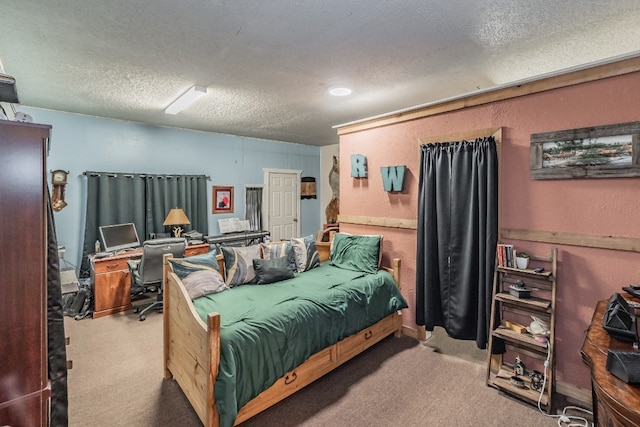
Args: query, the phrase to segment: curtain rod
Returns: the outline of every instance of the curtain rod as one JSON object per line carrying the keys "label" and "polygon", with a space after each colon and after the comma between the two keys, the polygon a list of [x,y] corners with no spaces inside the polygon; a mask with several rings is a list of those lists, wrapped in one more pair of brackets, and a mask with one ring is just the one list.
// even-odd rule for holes
{"label": "curtain rod", "polygon": [[198,177],[203,176],[207,181],[211,180],[210,176],[201,174],[202,175],[176,174],[159,174],[137,173],[124,173],[106,172],[88,171],[84,171],[81,175],[88,176],[95,176],[106,175],[112,177],[116,177],[119,175],[126,177],[133,177],[137,175],[141,177],[153,176],[161,178],[168,178],[192,176]]}

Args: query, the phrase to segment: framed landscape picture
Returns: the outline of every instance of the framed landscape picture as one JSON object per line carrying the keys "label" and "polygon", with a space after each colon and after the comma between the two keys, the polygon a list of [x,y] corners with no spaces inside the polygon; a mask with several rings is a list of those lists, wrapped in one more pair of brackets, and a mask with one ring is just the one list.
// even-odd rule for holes
{"label": "framed landscape picture", "polygon": [[640,122],[627,123],[536,134],[531,134],[530,162],[532,179],[596,178],[629,177],[640,176]]}
{"label": "framed landscape picture", "polygon": [[229,186],[212,186],[212,213],[234,213],[234,188]]}

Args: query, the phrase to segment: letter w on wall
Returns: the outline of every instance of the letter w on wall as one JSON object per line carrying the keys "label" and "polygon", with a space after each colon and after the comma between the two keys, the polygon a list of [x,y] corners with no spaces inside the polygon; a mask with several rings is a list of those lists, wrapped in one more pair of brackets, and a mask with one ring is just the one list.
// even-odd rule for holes
{"label": "letter w on wall", "polygon": [[405,174],[406,166],[391,166],[387,167],[381,167],[381,171],[383,183],[383,187],[385,191],[392,192],[398,192],[403,191],[404,180]]}

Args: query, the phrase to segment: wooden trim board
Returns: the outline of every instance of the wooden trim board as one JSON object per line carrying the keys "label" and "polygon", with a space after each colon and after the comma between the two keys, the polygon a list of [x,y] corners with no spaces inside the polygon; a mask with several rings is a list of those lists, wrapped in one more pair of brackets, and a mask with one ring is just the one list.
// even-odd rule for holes
{"label": "wooden trim board", "polygon": [[361,225],[366,225],[394,228],[417,229],[417,219],[404,219],[380,217],[366,216],[344,215],[340,214],[338,218],[338,223],[345,223]]}
{"label": "wooden trim board", "polygon": [[428,104],[359,121],[336,126],[338,136],[404,122],[490,103],[514,98],[560,88],[640,71],[640,57],[633,57],[614,62],[608,63],[549,77],[543,77],[539,79],[520,83],[516,82],[509,86],[463,95],[457,98],[443,100]]}
{"label": "wooden trim board", "polygon": [[453,142],[465,140],[472,140],[483,137],[492,136],[496,139],[496,143],[501,143],[502,127],[493,127],[495,128],[490,128],[468,131],[454,133],[443,135],[420,137],[419,140],[421,144],[429,144],[443,142]]}
{"label": "wooden trim board", "polygon": [[550,243],[584,247],[588,247],[604,249],[640,252],[640,238],[586,234],[549,231],[543,231],[519,229],[500,229],[500,239],[508,239]]}

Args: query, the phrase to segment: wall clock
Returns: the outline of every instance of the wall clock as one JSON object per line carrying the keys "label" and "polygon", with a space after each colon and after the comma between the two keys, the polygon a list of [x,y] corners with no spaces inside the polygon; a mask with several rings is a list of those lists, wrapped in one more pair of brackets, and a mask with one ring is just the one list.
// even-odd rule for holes
{"label": "wall clock", "polygon": [[52,174],[52,185],[53,189],[52,200],[52,207],[54,211],[61,211],[67,204],[64,199],[65,199],[65,187],[67,183],[68,171],[59,169],[51,172]]}

